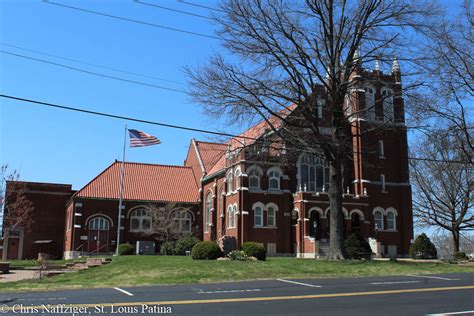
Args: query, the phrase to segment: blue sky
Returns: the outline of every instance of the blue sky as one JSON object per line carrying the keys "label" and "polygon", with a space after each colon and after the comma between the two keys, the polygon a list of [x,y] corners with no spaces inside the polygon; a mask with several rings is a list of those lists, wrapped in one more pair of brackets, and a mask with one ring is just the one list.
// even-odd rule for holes
{"label": "blue sky", "polygon": [[[34,0],[2,0],[0,4],[0,49],[109,75],[177,89],[185,89],[186,78],[182,70],[183,65],[200,65],[211,53],[220,50],[218,40],[180,33],[76,11]],[[123,121],[40,107],[30,104],[2,99],[0,103],[0,164],[8,163],[11,169],[17,169],[23,179],[30,181],[69,183],[77,190],[116,159],[121,159],[124,125]],[[236,131],[224,126],[218,126],[203,114],[199,106],[191,103],[185,94],[98,77],[26,59],[0,54],[0,92],[5,94],[161,122],[215,130]],[[56,0],[62,3],[148,22],[212,35],[215,27],[209,20],[166,11],[135,3],[131,0],[77,1]],[[206,139],[206,135],[129,122],[129,127],[145,131],[162,139],[162,145],[137,149],[127,149],[127,160],[144,162],[182,165],[191,138]],[[51,54],[169,80],[162,81],[79,64],[14,48],[5,44],[14,45]],[[147,0],[148,2],[204,15],[208,15],[208,10],[187,5],[174,0]],[[215,7],[217,1],[194,1],[203,4]]]}
{"label": "blue sky", "polygon": [[[37,1],[17,0],[7,0],[0,3],[1,21],[0,42],[52,54],[168,80],[172,82],[151,79],[89,66],[0,45],[1,50],[43,59],[109,75],[177,89],[185,89],[186,79],[182,71],[183,65],[196,65],[202,62],[214,51],[219,49],[218,41],[76,11]],[[111,119],[40,107],[24,103],[2,99],[0,103],[0,162],[9,164],[10,168],[19,170],[22,178],[29,181],[71,183],[76,188],[80,188],[115,159],[121,159],[124,127],[125,122]],[[0,53],[0,91],[5,94],[157,121],[213,129],[219,128],[203,115],[199,106],[190,103],[187,95],[90,75]],[[107,13],[202,33],[213,34],[214,25],[208,20],[165,11],[135,3],[129,0],[91,1],[59,2]],[[162,145],[145,148],[127,149],[127,160],[144,162],[182,165],[191,138],[206,139],[205,135],[128,122],[130,128],[143,130],[162,139]],[[170,0],[155,2],[169,7],[207,15],[208,11]],[[216,5],[209,0],[208,5]]]}

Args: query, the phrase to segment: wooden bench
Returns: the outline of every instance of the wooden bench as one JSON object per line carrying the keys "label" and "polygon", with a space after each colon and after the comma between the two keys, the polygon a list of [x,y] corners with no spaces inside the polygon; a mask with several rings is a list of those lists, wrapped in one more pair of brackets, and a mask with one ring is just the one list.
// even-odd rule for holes
{"label": "wooden bench", "polygon": [[8,262],[0,262],[0,271],[1,271],[5,274],[9,273],[10,265],[10,263]]}

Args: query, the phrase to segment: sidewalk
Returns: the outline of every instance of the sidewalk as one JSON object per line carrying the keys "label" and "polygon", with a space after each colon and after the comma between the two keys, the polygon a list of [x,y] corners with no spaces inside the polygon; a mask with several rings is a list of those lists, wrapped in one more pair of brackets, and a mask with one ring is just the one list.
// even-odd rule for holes
{"label": "sidewalk", "polygon": [[10,273],[6,274],[0,274],[0,282],[10,282],[23,280],[28,279],[32,279],[36,278],[37,272],[36,270],[10,270]]}

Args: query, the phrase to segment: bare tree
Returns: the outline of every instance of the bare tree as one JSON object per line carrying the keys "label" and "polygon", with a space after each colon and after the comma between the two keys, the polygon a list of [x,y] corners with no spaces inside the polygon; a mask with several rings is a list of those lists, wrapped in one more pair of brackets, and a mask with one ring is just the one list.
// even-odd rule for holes
{"label": "bare tree", "polygon": [[430,132],[448,133],[453,137],[469,163],[474,163],[474,142],[473,135],[474,125],[472,119],[474,88],[474,20],[472,15],[473,9],[472,1],[464,1],[458,16],[446,15],[444,19],[436,22],[432,27],[424,29],[426,41],[424,49],[426,53],[425,58],[418,60],[416,65],[425,73],[424,88],[423,93],[414,95],[413,110],[414,118],[419,121],[423,121],[429,123],[424,127]]}
{"label": "bare tree", "polygon": [[[431,236],[432,243],[434,243],[438,251],[438,258],[443,259],[452,259],[455,252],[453,246],[452,236],[440,233],[438,233]],[[469,254],[474,254],[474,236],[467,234],[461,234],[460,239],[460,251]]]}
{"label": "bare tree", "polygon": [[27,187],[24,182],[19,181],[19,174],[16,170],[10,172],[7,165],[1,165],[0,200],[0,209],[3,215],[3,228],[11,232],[21,229],[29,230],[33,222],[33,215],[34,207],[32,202],[26,197]]}
{"label": "bare tree", "polygon": [[195,235],[196,231],[194,227],[191,213],[188,209],[181,207],[174,203],[169,203],[160,207],[153,205],[148,205],[148,209],[150,213],[151,217],[150,229],[144,233],[145,235],[152,236],[158,241],[163,242],[174,241],[182,237]]}
{"label": "bare tree", "polygon": [[[370,109],[348,111],[348,94],[358,83],[351,76],[361,62],[382,61],[392,60],[397,50],[410,47],[407,29],[413,27],[420,28],[424,19],[438,12],[432,5],[422,1],[382,0],[355,1],[309,0],[305,1],[267,0],[227,0],[222,2],[220,9],[223,14],[216,17],[223,45],[231,55],[227,58],[217,54],[210,58],[207,64],[201,67],[185,69],[190,77],[192,99],[204,105],[205,112],[218,118],[225,118],[229,124],[243,123],[264,119],[274,138],[267,140],[273,143],[282,143],[289,149],[304,150],[323,156],[329,164],[330,236],[329,259],[345,259],[346,255],[343,243],[343,215],[342,210],[343,188],[343,163],[351,154],[350,116],[357,116]],[[325,120],[321,120],[316,110],[321,97],[324,101]],[[290,116],[286,115],[291,104],[298,108]],[[409,59],[413,56],[405,50],[401,55]]]}
{"label": "bare tree", "polygon": [[[474,171],[472,166],[466,158],[457,138],[451,135],[435,133],[423,138],[416,148],[418,154],[431,159],[433,161],[417,160],[411,160],[411,174],[414,196],[413,201],[414,215],[420,226],[440,228],[451,233],[454,253],[459,251],[461,232],[474,230]],[[464,159],[465,163],[454,162]]]}

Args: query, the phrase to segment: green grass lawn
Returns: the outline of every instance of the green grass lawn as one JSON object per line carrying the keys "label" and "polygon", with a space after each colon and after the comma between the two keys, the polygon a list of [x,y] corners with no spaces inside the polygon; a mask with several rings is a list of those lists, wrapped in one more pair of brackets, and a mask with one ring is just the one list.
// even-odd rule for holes
{"label": "green grass lawn", "polygon": [[286,278],[315,278],[348,277],[442,273],[469,272],[474,272],[474,267],[461,266],[456,264],[390,261],[345,261],[335,262],[331,261],[289,258],[268,258],[266,262],[238,261],[193,261],[190,257],[170,256],[126,256],[114,258],[110,264],[78,272],[48,278],[40,283],[35,280],[4,283],[0,283],[0,291],[9,290],[29,290],[101,287],[170,284],[202,283],[259,279]]}

